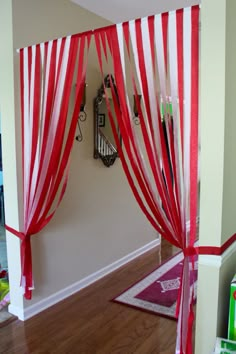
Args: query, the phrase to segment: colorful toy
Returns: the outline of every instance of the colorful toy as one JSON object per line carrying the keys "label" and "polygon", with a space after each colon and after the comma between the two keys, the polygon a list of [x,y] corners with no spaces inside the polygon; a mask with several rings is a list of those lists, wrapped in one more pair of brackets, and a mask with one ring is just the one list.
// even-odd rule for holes
{"label": "colorful toy", "polygon": [[10,302],[10,293],[8,292],[0,302],[0,310],[4,307],[8,305]]}
{"label": "colorful toy", "polygon": [[2,270],[1,272],[0,270],[0,278],[7,278],[8,273],[7,272],[6,270]]}
{"label": "colorful toy", "polygon": [[1,265],[0,267],[0,310],[4,307],[8,305],[10,302],[9,281],[8,283],[8,273],[6,269],[1,270]]}
{"label": "colorful toy", "polygon": [[231,282],[230,289],[230,300],[229,311],[228,330],[228,339],[231,340],[236,340],[236,273]]}

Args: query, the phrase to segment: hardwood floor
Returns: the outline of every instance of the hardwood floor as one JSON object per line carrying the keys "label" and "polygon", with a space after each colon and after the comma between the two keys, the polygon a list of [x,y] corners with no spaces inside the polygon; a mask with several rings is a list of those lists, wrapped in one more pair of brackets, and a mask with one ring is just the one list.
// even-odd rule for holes
{"label": "hardwood floor", "polygon": [[156,248],[102,279],[67,299],[25,322],[16,321],[0,329],[0,353],[9,354],[26,354],[30,353],[85,354],[174,354],[176,335],[176,322],[158,316],[133,309],[123,305],[111,302],[110,300],[149,272],[174,253],[173,247],[162,240],[161,250]]}

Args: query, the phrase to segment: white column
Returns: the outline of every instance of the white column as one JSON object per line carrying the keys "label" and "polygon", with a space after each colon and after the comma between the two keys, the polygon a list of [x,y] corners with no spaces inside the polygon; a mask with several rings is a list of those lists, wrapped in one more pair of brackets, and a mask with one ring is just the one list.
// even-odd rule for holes
{"label": "white column", "polygon": [[[20,153],[19,155],[20,145],[19,138],[21,134],[19,122],[16,126],[15,113],[14,86],[14,56],[17,56],[13,43],[13,30],[12,7],[12,0],[0,1],[0,105],[1,117],[2,139],[3,161],[4,194],[5,202],[5,220],[7,225],[19,230],[18,186],[20,185],[18,173],[20,174]],[[19,239],[11,234],[7,233],[7,249],[10,289],[11,304],[8,311],[23,319],[23,303],[22,292],[20,288],[20,244]],[[19,111],[16,119],[19,121]]]}
{"label": "white column", "polygon": [[[235,15],[236,11],[236,0],[202,0],[201,11],[201,82],[200,86],[201,104],[201,186],[200,209],[200,223],[199,242],[200,246],[220,246],[236,232],[236,114],[235,110],[236,94],[236,42],[234,38],[236,31]],[[227,337],[229,295],[230,280],[236,270],[235,263],[236,245],[232,245],[222,256],[199,256],[199,272],[195,350],[195,354],[210,354],[213,350],[216,336]]]}

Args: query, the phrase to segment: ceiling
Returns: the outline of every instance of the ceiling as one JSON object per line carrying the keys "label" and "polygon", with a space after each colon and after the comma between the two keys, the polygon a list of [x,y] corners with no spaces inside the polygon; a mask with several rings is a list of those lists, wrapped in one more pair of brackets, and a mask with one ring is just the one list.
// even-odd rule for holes
{"label": "ceiling", "polygon": [[92,12],[114,23],[118,23],[133,19],[147,16],[181,8],[190,6],[195,4],[199,4],[201,0],[140,0],[79,0],[71,0],[71,1]]}

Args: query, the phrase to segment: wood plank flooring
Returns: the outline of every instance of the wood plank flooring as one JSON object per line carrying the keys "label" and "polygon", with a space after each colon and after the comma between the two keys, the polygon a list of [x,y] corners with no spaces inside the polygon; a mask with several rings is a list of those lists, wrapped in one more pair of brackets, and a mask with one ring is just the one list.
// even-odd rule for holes
{"label": "wood plank flooring", "polygon": [[26,354],[30,353],[45,354],[118,354],[174,354],[176,335],[176,322],[158,316],[133,309],[123,305],[111,302],[110,300],[151,271],[162,262],[177,251],[162,239],[162,246],[154,249],[123,267],[67,299],[36,316],[24,322],[18,320],[0,329],[0,353],[9,354]]}

